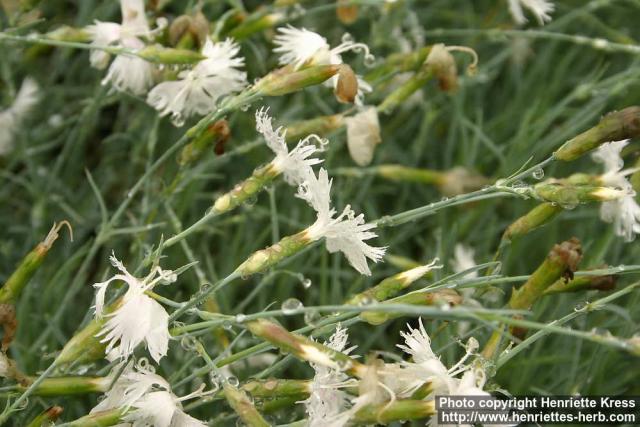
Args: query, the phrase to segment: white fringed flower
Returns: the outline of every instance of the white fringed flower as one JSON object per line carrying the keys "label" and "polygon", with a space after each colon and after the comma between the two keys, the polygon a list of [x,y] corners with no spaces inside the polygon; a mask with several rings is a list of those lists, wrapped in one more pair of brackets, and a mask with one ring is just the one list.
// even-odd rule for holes
{"label": "white fringed flower", "polygon": [[[286,129],[279,127],[273,130],[272,119],[268,114],[268,109],[262,108],[256,112],[256,130],[262,134],[265,139],[267,146],[277,155],[272,163],[276,169],[282,173],[286,181],[292,185],[299,185],[305,180],[311,167],[322,162],[322,160],[311,156],[323,150],[328,141],[314,134],[310,135],[300,141],[290,152],[287,146],[285,135],[286,135]],[[319,145],[311,143],[314,139]]]}
{"label": "white fringed flower", "polygon": [[509,10],[515,22],[520,25],[526,24],[527,20],[524,14],[523,7],[527,9],[534,14],[536,19],[540,25],[544,25],[547,22],[551,21],[550,13],[554,12],[555,6],[550,0],[509,0]]}
{"label": "white fringed flower", "polygon": [[347,133],[347,144],[351,157],[358,166],[366,166],[370,164],[373,158],[375,147],[382,142],[380,134],[380,128],[377,110],[375,107],[367,107],[360,112],[353,116],[345,118]]}
{"label": "white fringed flower", "polygon": [[23,81],[21,86],[11,106],[0,113],[0,156],[10,152],[13,147],[14,136],[19,126],[26,116],[38,101],[39,95],[39,88],[36,82],[27,76]]}
{"label": "white fringed flower", "polygon": [[[281,65],[292,64],[296,70],[305,65],[338,65],[344,63],[340,54],[350,51],[365,53],[365,64],[372,63],[375,59],[366,44],[355,42],[347,32],[343,35],[341,44],[333,48],[329,44],[325,38],[318,34],[304,28],[300,29],[290,26],[278,28],[278,35],[274,38],[274,42],[277,46],[273,51],[280,54],[279,61]],[[372,91],[372,87],[360,76],[356,76],[358,83],[358,91],[355,100],[356,105],[362,106],[364,94]],[[325,83],[336,88],[338,83],[338,76],[334,76]]]}
{"label": "white fringed flower", "polygon": [[[309,398],[303,401],[308,417],[308,427],[320,427],[341,425],[343,419],[340,415],[349,404],[349,395],[340,388],[352,384],[348,376],[339,370],[334,369],[318,364],[312,363],[315,374],[310,386],[310,394]],[[338,325],[334,333],[325,345],[334,350],[349,354],[355,347],[345,349],[348,338],[347,330]]]}
{"label": "white fringed flower", "polygon": [[343,252],[352,266],[361,274],[370,275],[371,273],[367,264],[367,258],[377,263],[384,255],[386,248],[369,246],[365,241],[378,236],[372,230],[376,225],[366,223],[363,214],[357,216],[348,204],[341,214],[334,218],[336,211],[331,207],[330,192],[332,182],[329,178],[326,170],[321,168],[317,177],[310,169],[306,178],[299,187],[297,195],[313,207],[317,214],[317,221],[306,230],[307,237],[313,241],[325,238],[327,250],[332,253],[339,251]]}
{"label": "white fringed flower", "polygon": [[[474,254],[475,252],[473,248],[466,246],[462,244],[456,244],[454,248],[454,258],[451,263],[454,272],[459,273],[472,268],[477,265],[474,259]],[[478,277],[477,270],[469,273],[464,277],[473,278]]]}
{"label": "white fringed flower", "polygon": [[128,366],[110,390],[105,393],[105,398],[91,410],[91,414],[112,409],[123,408],[129,412],[121,419],[133,427],[145,427],[149,426],[160,427],[203,427],[207,425],[183,412],[181,402],[188,399],[204,394],[199,391],[183,397],[179,398],[172,393],[169,383],[163,378],[153,372],[150,367],[142,368],[133,368]]}
{"label": "white fringed flower", "polygon": [[[139,37],[149,37],[151,32],[145,16],[143,0],[121,0],[122,24],[97,21],[87,28],[94,46],[117,46],[133,50],[137,50],[146,46]],[[111,85],[117,90],[130,92],[137,95],[144,94],[153,82],[153,65],[137,56],[118,55],[111,65],[102,83]],[[99,69],[105,69],[110,59],[109,53],[96,49],[90,53],[90,61],[92,66]]]}
{"label": "white fringed flower", "polygon": [[640,233],[640,207],[635,198],[636,194],[627,178],[629,174],[635,172],[635,169],[629,170],[623,170],[624,162],[620,155],[623,148],[628,144],[629,140],[621,140],[607,143],[600,146],[592,155],[593,160],[603,164],[604,168],[604,173],[600,178],[604,186],[613,187],[625,191],[626,195],[618,199],[610,201],[603,202],[600,209],[600,216],[603,221],[614,224],[615,234],[622,237],[627,241],[631,241],[635,238],[635,234]]}
{"label": "white fringed flower", "polygon": [[202,55],[207,57],[192,68],[180,72],[176,81],[161,82],[148,93],[147,102],[159,111],[162,116],[171,114],[174,124],[181,126],[186,118],[196,115],[205,115],[215,110],[218,102],[222,97],[241,90],[247,85],[247,76],[245,72],[239,70],[244,64],[244,58],[237,56],[241,47],[230,38],[222,42],[215,43],[208,38],[202,49]]}
{"label": "white fringed flower", "polygon": [[[145,291],[152,289],[155,285],[161,282],[170,283],[176,281],[176,276],[172,271],[156,268],[145,278],[139,279],[131,275],[126,269],[123,264],[112,255],[110,261],[122,274],[117,274],[108,280],[94,285],[97,290],[94,309],[96,318],[105,316],[107,319],[103,328],[98,335],[103,343],[108,343],[106,350],[108,360],[125,359],[132,354],[138,344],[144,342],[152,358],[157,362],[166,355],[170,336],[168,330],[168,315],[163,306],[145,294]],[[120,280],[126,283],[128,288],[117,309],[111,313],[104,315],[104,308],[106,289],[111,282]]]}
{"label": "white fringed flower", "polygon": [[[442,395],[455,395],[457,391],[466,390],[469,382],[469,378],[455,378],[460,374],[472,369],[472,365],[465,365],[464,362],[475,353],[479,346],[478,341],[471,337],[466,346],[466,354],[454,365],[448,370],[431,348],[431,341],[420,319],[419,320],[419,329],[414,329],[409,326],[408,332],[400,332],[406,343],[397,346],[412,357],[412,361],[406,361],[399,364],[386,364],[379,370],[379,374],[386,387],[398,397],[409,397],[426,383],[429,383],[431,391],[429,396]],[[466,380],[461,383],[462,379]]]}

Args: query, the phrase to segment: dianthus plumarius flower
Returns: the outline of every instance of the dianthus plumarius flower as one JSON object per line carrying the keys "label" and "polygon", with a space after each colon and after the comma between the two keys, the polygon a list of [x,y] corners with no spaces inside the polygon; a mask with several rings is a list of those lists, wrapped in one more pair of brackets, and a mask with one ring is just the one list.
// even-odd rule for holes
{"label": "dianthus plumarius flower", "polygon": [[[365,53],[365,62],[369,64],[375,60],[374,56],[370,53],[367,45],[363,43],[356,43],[349,34],[344,34],[341,43],[333,49],[325,38],[319,34],[304,28],[300,29],[290,26],[278,28],[278,34],[274,39],[276,47],[273,52],[280,53],[279,62],[282,65],[292,64],[296,70],[305,65],[338,65],[343,63],[341,54],[350,51]],[[359,76],[355,75],[358,81],[357,94],[355,100],[356,104],[362,105],[362,100],[365,93],[371,92],[372,87]],[[339,80],[339,76],[335,76],[330,79],[331,85],[336,88]]]}
{"label": "dianthus plumarius flower", "polygon": [[339,251],[344,253],[351,265],[361,274],[370,275],[370,270],[367,264],[367,257],[375,262],[381,261],[387,248],[370,246],[365,241],[378,236],[373,230],[376,225],[366,223],[363,214],[356,215],[349,205],[336,217],[336,210],[331,207],[330,193],[332,181],[328,177],[327,170],[320,168],[317,178],[311,169],[304,182],[300,185],[297,196],[304,200],[316,211],[317,219],[305,232],[307,238],[313,241],[325,238],[327,250],[332,253]]}
{"label": "dianthus plumarius flower", "polygon": [[603,202],[600,209],[600,216],[603,221],[613,224],[616,235],[623,237],[627,241],[632,241],[640,231],[640,207],[636,200],[636,193],[626,177],[636,169],[623,170],[624,162],[620,154],[623,148],[628,144],[629,140],[621,140],[602,144],[592,155],[593,160],[604,165],[604,174],[599,178],[605,186],[617,188],[624,191],[624,196],[614,200]]}
{"label": "dianthus plumarius flower", "polygon": [[[107,358],[111,360],[120,359],[125,359],[132,354],[138,344],[144,342],[152,358],[157,362],[166,355],[170,336],[168,330],[168,315],[163,306],[144,293],[160,282],[169,283],[175,282],[177,276],[171,271],[161,269],[157,267],[145,278],[139,279],[130,274],[121,262],[112,255],[109,261],[121,272],[104,282],[93,284],[97,290],[94,309],[96,318],[106,317],[106,322],[98,335],[103,343],[108,343],[106,350]],[[104,313],[105,296],[108,285],[115,281],[121,281],[127,284],[127,290],[115,310],[109,313]]]}
{"label": "dianthus plumarius flower", "polygon": [[320,65],[337,64],[342,64],[341,54],[348,51],[365,52],[365,59],[370,62],[373,58],[367,45],[363,43],[357,43],[352,40],[350,35],[346,34],[343,37],[342,43],[332,49],[326,39],[319,34],[304,28],[299,29],[289,25],[290,26],[278,28],[278,35],[273,39],[277,47],[273,51],[280,54],[279,62],[282,65],[292,64],[297,69],[306,64]]}
{"label": "dianthus plumarius flower", "polygon": [[510,13],[516,23],[522,25],[527,22],[527,18],[525,17],[523,8],[528,9],[533,14],[540,25],[543,25],[547,22],[551,21],[550,13],[554,12],[555,6],[551,1],[547,0],[508,0]]}
{"label": "dianthus plumarius flower", "polygon": [[[150,36],[151,32],[145,15],[144,4],[143,0],[121,0],[122,24],[97,21],[87,28],[94,46],[116,46],[134,50],[143,49],[145,45],[141,38],[146,38]],[[144,94],[153,82],[153,65],[138,57],[127,55],[117,55],[103,80],[103,84],[111,84],[116,90],[130,92],[137,95]],[[107,67],[110,57],[108,53],[95,48],[90,55],[90,61],[92,66],[99,69],[103,69]]]}
{"label": "dianthus plumarius flower", "polygon": [[178,75],[178,80],[162,82],[153,88],[148,94],[147,102],[159,111],[161,115],[171,115],[175,124],[180,127],[186,118],[196,115],[205,115],[215,110],[218,102],[222,97],[241,90],[247,85],[247,74],[239,69],[244,66],[244,59],[239,54],[240,46],[231,39],[215,43],[209,37],[202,48],[202,53],[205,59],[197,63],[193,68],[181,71]]}
{"label": "dianthus plumarius flower", "polygon": [[181,402],[204,394],[199,391],[183,397],[178,397],[172,393],[170,385],[165,379],[158,375],[148,366],[143,367],[139,366],[135,368],[129,365],[118,378],[110,390],[106,392],[103,400],[91,410],[92,414],[112,409],[123,409],[127,412],[120,420],[134,427],[144,427],[148,426],[161,427],[203,427],[207,424],[190,416],[183,411]]}
{"label": "dianthus plumarius flower", "polygon": [[[303,401],[308,418],[308,427],[320,427],[338,425],[342,424],[342,413],[349,404],[349,395],[341,389],[351,384],[348,376],[339,370],[322,365],[312,363],[315,374],[310,385],[310,394],[309,398]],[[334,333],[325,344],[332,349],[338,351],[348,354],[356,347],[345,349],[348,338],[347,330],[338,325]]]}
{"label": "dianthus plumarius flower", "polygon": [[8,153],[13,147],[14,137],[19,126],[37,102],[39,97],[39,88],[36,82],[27,76],[23,81],[19,90],[11,106],[0,113],[0,155]]}
{"label": "dianthus plumarius flower", "polygon": [[[304,181],[307,175],[307,171],[313,166],[322,162],[322,160],[311,156],[323,150],[328,141],[313,134],[299,141],[297,145],[290,151],[287,146],[286,139],[286,129],[279,127],[274,130],[272,123],[272,119],[268,114],[268,109],[264,108],[256,111],[256,130],[263,135],[267,145],[276,155],[272,163],[275,169],[283,174],[286,181],[292,185],[299,185]],[[312,141],[316,141],[318,145],[313,144]]]}

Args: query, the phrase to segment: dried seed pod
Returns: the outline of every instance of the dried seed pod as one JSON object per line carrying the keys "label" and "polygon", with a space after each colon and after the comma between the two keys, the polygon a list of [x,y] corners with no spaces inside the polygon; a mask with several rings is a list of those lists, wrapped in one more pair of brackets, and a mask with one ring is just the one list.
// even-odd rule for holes
{"label": "dried seed pod", "polygon": [[339,65],[336,86],[334,92],[337,100],[342,103],[352,103],[354,102],[358,92],[358,81],[356,76],[351,67],[345,64]]}

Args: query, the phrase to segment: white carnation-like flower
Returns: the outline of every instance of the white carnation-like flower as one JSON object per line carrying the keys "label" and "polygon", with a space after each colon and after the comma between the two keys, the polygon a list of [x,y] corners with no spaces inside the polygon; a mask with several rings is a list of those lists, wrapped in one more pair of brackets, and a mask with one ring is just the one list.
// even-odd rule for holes
{"label": "white carnation-like flower", "polygon": [[202,49],[202,55],[207,57],[192,68],[182,71],[178,75],[179,80],[163,82],[154,87],[148,94],[147,102],[159,111],[162,116],[171,114],[174,124],[181,127],[186,118],[196,115],[205,115],[216,110],[218,101],[225,96],[243,89],[247,84],[247,74],[239,69],[244,66],[244,58],[238,56],[240,49],[239,45],[231,39],[216,43],[208,38]]}
{"label": "white carnation-like flower", "polygon": [[615,234],[622,237],[627,241],[633,241],[636,234],[640,233],[640,207],[636,200],[636,194],[627,178],[629,174],[635,172],[635,169],[627,170],[623,170],[624,162],[620,154],[623,148],[628,144],[629,140],[621,140],[602,144],[592,155],[593,160],[603,164],[604,168],[604,173],[600,178],[605,186],[617,188],[625,192],[624,196],[615,200],[603,202],[600,209],[600,216],[603,221],[614,224]]}
{"label": "white carnation-like flower", "polygon": [[370,164],[373,159],[374,151],[377,145],[382,142],[380,134],[380,126],[377,111],[375,107],[367,107],[360,112],[353,116],[345,118],[347,133],[347,145],[351,157],[358,166],[366,166]]}
{"label": "white carnation-like flower", "polygon": [[[277,155],[272,163],[276,169],[282,173],[286,181],[292,185],[299,185],[305,180],[311,167],[322,162],[322,160],[311,156],[323,150],[328,141],[313,134],[299,141],[297,145],[290,151],[287,146],[286,139],[286,129],[279,127],[273,130],[272,119],[268,114],[268,109],[264,108],[256,111],[256,130],[262,134],[265,139],[267,146]],[[318,145],[312,143],[317,141]]]}
{"label": "white carnation-like flower", "polygon": [[[145,291],[152,289],[155,285],[161,282],[170,283],[176,281],[176,276],[172,271],[155,268],[147,277],[140,279],[131,275],[120,261],[112,255],[110,259],[112,263],[121,273],[114,276],[105,282],[97,283],[93,285],[97,290],[94,308],[96,319],[103,316],[107,318],[103,328],[98,335],[102,342],[108,343],[106,350],[108,360],[123,359],[128,358],[139,344],[144,342],[152,358],[157,362],[166,355],[170,336],[168,330],[168,315],[163,306],[145,294]],[[121,281],[126,283],[128,288],[119,305],[112,313],[104,314],[105,295],[108,285],[115,281]]]}
{"label": "white carnation-like flower", "polygon": [[18,128],[26,116],[35,105],[39,98],[39,88],[36,82],[31,78],[27,77],[23,81],[19,90],[11,106],[0,113],[0,155],[4,155],[11,151],[15,135]]}
{"label": "white carnation-like flower", "polygon": [[[151,33],[145,14],[143,0],[121,0],[122,24],[97,21],[87,28],[94,46],[116,46],[134,50],[142,49],[146,46],[139,37],[149,37]],[[111,85],[117,90],[130,92],[137,95],[144,94],[153,82],[153,65],[139,57],[124,55],[118,55],[112,63],[102,83]],[[110,56],[107,52],[95,48],[90,54],[90,61],[92,66],[99,69],[105,69],[109,62]]]}
{"label": "white carnation-like flower", "polygon": [[[310,386],[310,394],[309,398],[303,401],[308,417],[308,427],[318,427],[342,425],[342,413],[349,404],[349,395],[342,388],[353,384],[349,377],[341,371],[327,367],[323,365],[312,363],[315,374]],[[348,337],[347,329],[338,325],[329,340],[325,345],[334,350],[349,354],[355,347],[345,349],[347,343]]]}
{"label": "white carnation-like flower", "polygon": [[515,22],[520,25],[526,24],[527,20],[524,14],[523,8],[527,9],[533,14],[540,25],[543,25],[547,22],[551,21],[550,13],[554,12],[555,6],[550,0],[509,0],[509,10]]}
{"label": "white carnation-like flower", "polygon": [[[273,51],[280,54],[279,61],[281,65],[292,64],[296,70],[306,64],[311,65],[338,65],[343,63],[341,54],[349,51],[364,52],[366,65],[372,63],[375,59],[366,44],[355,42],[347,32],[343,35],[341,44],[332,49],[326,39],[319,34],[304,28],[299,29],[289,25],[278,29],[278,35],[274,38],[274,42],[277,46]],[[361,76],[356,76],[358,81],[358,91],[355,101],[356,105],[362,105],[364,94],[371,92],[372,88]],[[334,76],[326,83],[335,89],[338,83],[338,76]]]}
{"label": "white carnation-like flower", "polygon": [[311,169],[305,180],[299,187],[297,195],[308,203],[317,212],[317,221],[306,230],[307,236],[313,241],[325,238],[327,250],[332,253],[339,251],[344,253],[351,265],[361,274],[370,275],[370,270],[367,264],[367,258],[377,263],[384,255],[386,248],[369,246],[365,241],[378,236],[372,230],[376,225],[366,223],[363,214],[356,215],[348,204],[341,214],[334,218],[336,211],[331,207],[330,192],[332,182],[329,178],[326,169],[320,168],[317,178]]}
{"label": "white carnation-like flower", "polygon": [[145,427],[149,426],[160,427],[203,427],[207,424],[190,416],[183,412],[181,402],[204,394],[199,391],[180,398],[172,393],[169,383],[163,378],[152,371],[150,367],[143,368],[127,366],[110,390],[105,393],[105,398],[91,410],[91,414],[103,411],[122,408],[128,412],[121,420],[131,424],[118,424],[136,427]]}

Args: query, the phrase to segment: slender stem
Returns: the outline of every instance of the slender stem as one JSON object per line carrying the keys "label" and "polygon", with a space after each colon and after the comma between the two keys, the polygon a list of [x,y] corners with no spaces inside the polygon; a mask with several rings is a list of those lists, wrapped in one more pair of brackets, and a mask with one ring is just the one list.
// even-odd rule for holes
{"label": "slender stem", "polygon": [[193,233],[203,225],[211,219],[217,215],[216,210],[211,210],[202,217],[197,221],[182,231],[168,239],[163,243],[163,248],[167,248],[170,247],[184,239]]}
{"label": "slender stem", "polygon": [[640,55],[640,46],[613,42],[602,38],[592,38],[579,35],[573,35],[541,30],[526,30],[480,29],[435,29],[424,32],[426,36],[440,37],[449,36],[457,37],[478,36],[484,36],[494,40],[500,41],[506,37],[514,37],[551,40],[562,41],[591,47],[592,49],[608,52],[616,52]]}
{"label": "slender stem", "polygon": [[19,406],[27,399],[48,376],[53,372],[56,367],[55,360],[34,382],[30,384],[28,388],[8,407],[0,414],[0,426],[4,424],[8,419],[11,414],[16,411]]}
{"label": "slender stem", "polygon": [[169,317],[169,321],[173,321],[184,313],[191,308],[201,303],[211,294],[221,289],[229,283],[236,279],[236,278],[240,277],[238,273],[234,272],[229,275],[223,279],[219,281],[213,286],[209,287],[202,288],[177,310],[172,313]]}

